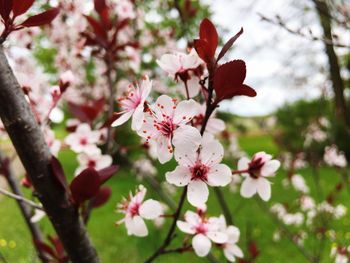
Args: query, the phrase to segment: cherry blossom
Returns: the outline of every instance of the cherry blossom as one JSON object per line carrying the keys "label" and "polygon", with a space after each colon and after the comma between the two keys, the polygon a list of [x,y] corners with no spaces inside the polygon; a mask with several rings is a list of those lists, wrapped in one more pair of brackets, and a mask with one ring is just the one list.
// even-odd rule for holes
{"label": "cherry blossom", "polygon": [[265,178],[273,176],[280,166],[280,162],[277,160],[272,160],[272,156],[263,152],[257,152],[250,161],[246,156],[241,158],[238,163],[238,169],[242,175],[245,179],[242,184],[240,193],[243,197],[248,198],[252,197],[254,194],[258,193],[261,198],[265,201],[269,200],[271,196],[271,187],[270,182]]}
{"label": "cherry blossom", "polygon": [[240,237],[240,230],[236,227],[232,225],[228,226],[226,225],[226,221],[224,216],[222,214],[218,219],[219,225],[220,223],[220,228],[222,232],[227,234],[228,238],[226,242],[220,246],[224,249],[223,250],[224,254],[228,261],[233,262],[235,262],[235,257],[241,258],[243,257],[243,253],[241,249],[237,246],[237,243]]}
{"label": "cherry blossom", "polygon": [[99,151],[91,154],[83,153],[85,152],[81,153],[77,156],[77,159],[79,163],[79,167],[76,169],[75,174],[77,175],[81,172],[87,168],[93,168],[96,170],[101,170],[101,169],[109,167],[112,163],[112,157],[109,155],[102,155],[100,148]]}
{"label": "cherry blossom", "polygon": [[324,161],[329,165],[331,166],[344,167],[347,165],[347,161],[345,156],[343,152],[338,151],[338,149],[336,145],[331,145],[333,146],[327,146],[325,149],[324,157]]}
{"label": "cherry blossom", "polygon": [[[231,181],[231,170],[227,165],[219,163],[222,161],[224,151],[223,147],[217,140],[207,137],[203,137],[200,147],[193,148],[186,151],[175,151],[175,158],[178,163],[178,165],[174,171],[166,173],[166,180],[170,183],[180,187],[188,185],[187,199],[194,207],[203,206],[206,202],[209,195],[209,191],[207,185],[212,186],[227,186]],[[200,136],[199,131],[197,136]]]}
{"label": "cherry blossom", "polygon": [[[213,113],[208,120],[205,131],[213,134],[217,134],[225,130],[225,123],[222,119],[215,118],[215,113]],[[199,105],[201,104],[197,104],[197,112],[194,118],[193,119],[193,125],[199,129],[201,128],[205,115],[206,110],[206,106],[205,104]]]}
{"label": "cherry blossom", "polygon": [[99,152],[99,148],[97,148],[96,144],[99,140],[100,133],[97,131],[92,131],[89,125],[85,123],[81,123],[76,129],[75,132],[68,135],[65,139],[65,143],[69,145],[72,150],[77,153],[86,152],[84,153],[91,154],[97,153]]}
{"label": "cherry blossom", "polygon": [[146,75],[140,84],[130,85],[127,94],[123,97],[119,98],[118,100],[121,110],[118,114],[120,114],[119,118],[112,123],[112,126],[115,127],[123,124],[130,119],[132,115],[132,130],[139,130],[143,123],[144,113],[143,115],[144,108],[144,104],[151,91],[152,83]]}
{"label": "cherry blossom", "polygon": [[192,211],[187,211],[184,216],[185,221],[177,220],[177,227],[183,232],[194,236],[192,239],[192,246],[196,254],[200,257],[204,257],[209,253],[213,242],[219,244],[225,244],[228,240],[228,235],[225,233],[220,231],[220,226],[217,219],[212,217],[208,219],[201,215]]}
{"label": "cherry blossom", "polygon": [[60,151],[61,147],[61,142],[55,138],[55,134],[54,131],[48,128],[45,128],[44,131],[45,140],[47,144],[50,149],[51,154],[52,154],[55,156],[57,156],[59,151]]}
{"label": "cherry blossom", "polygon": [[190,53],[188,54],[177,52],[178,53],[169,54],[165,54],[159,59],[161,60],[157,60],[158,65],[166,72],[167,72],[170,77],[176,78],[177,76],[178,75],[183,73],[189,70],[197,68],[197,67],[203,63],[203,62],[199,57],[195,50],[196,49],[192,49]]}
{"label": "cherry blossom", "polygon": [[146,225],[143,219],[152,220],[157,218],[161,215],[163,211],[163,207],[159,202],[152,199],[144,200],[147,190],[143,185],[139,185],[134,197],[131,192],[128,199],[124,199],[118,206],[118,211],[124,214],[126,216],[115,224],[120,224],[125,223],[127,230],[128,235],[133,235],[143,237],[148,235],[148,230]]}
{"label": "cherry blossom", "polygon": [[196,102],[191,99],[187,101],[182,101],[177,104],[175,100],[166,95],[162,95],[156,100],[155,104],[150,106],[145,118],[142,126],[138,133],[148,141],[155,141],[157,145],[157,155],[160,162],[164,163],[170,160],[173,155],[173,150],[172,143],[176,147],[180,148],[184,150],[188,149],[192,150],[200,144],[200,137],[197,136],[199,133],[197,129],[191,126],[186,124],[191,121],[195,114],[196,108],[195,109]]}

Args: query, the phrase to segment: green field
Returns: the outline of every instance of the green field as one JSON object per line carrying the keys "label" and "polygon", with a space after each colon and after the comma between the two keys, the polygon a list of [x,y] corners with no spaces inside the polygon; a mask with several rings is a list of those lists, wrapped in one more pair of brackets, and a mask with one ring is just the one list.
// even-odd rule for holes
{"label": "green field", "polygon": [[[107,205],[95,210],[88,226],[88,230],[98,251],[102,261],[107,263],[122,262],[134,263],[141,262],[155,250],[161,243],[166,231],[161,231],[148,224],[150,231],[150,235],[144,238],[128,237],[124,226],[115,227],[114,222],[121,217],[114,212],[116,203],[138,184],[134,174],[125,171],[121,171],[107,183],[113,188],[113,195]],[[247,253],[247,237],[256,240],[260,255],[255,262],[262,263],[307,262],[300,252],[285,236],[278,242],[273,241],[272,237],[274,232],[277,228],[266,211],[260,207],[255,199],[243,199],[237,193],[233,194],[227,190],[228,201],[235,223],[241,230],[241,238],[238,245]],[[27,229],[14,201],[1,196],[0,203],[0,252],[9,263],[24,263],[37,262]],[[243,136],[240,140],[241,147],[250,154],[263,150],[274,155],[278,155],[278,149],[269,135]],[[282,188],[281,182],[285,175],[285,171],[281,171],[273,180],[272,197],[268,204],[270,205],[276,202],[283,203],[291,203],[298,195],[294,190]],[[320,171],[321,187],[324,192],[333,188],[341,179],[334,169],[326,168]],[[186,253],[182,255],[166,255],[158,258],[156,262],[206,262],[206,260],[198,258],[192,253]],[[336,230],[339,237],[349,244],[350,240],[350,216],[345,217],[331,225]],[[60,158],[66,165],[66,174],[72,174],[75,168],[74,158],[71,152],[66,151],[61,154]],[[208,205],[210,215],[219,215],[220,209],[212,192]],[[312,176],[312,170],[308,168],[299,172],[308,182],[312,192],[316,191]],[[336,203],[344,203],[349,209],[350,194],[343,190],[337,198]],[[332,262],[329,256],[331,244],[328,240],[323,253],[322,262]],[[46,234],[52,232],[50,225],[46,218],[40,223]],[[212,249],[213,253],[219,258],[221,262],[226,262],[218,249]],[[182,237],[180,233],[174,244],[174,248],[181,243]],[[306,244],[313,248],[319,245],[307,239]],[[149,191],[148,196],[158,199],[157,193]],[[159,170],[164,173],[164,169],[162,166]],[[175,164],[168,164],[171,168]],[[290,232],[296,230],[291,227]],[[230,163],[233,168],[236,164]],[[163,226],[167,230],[167,225]]]}

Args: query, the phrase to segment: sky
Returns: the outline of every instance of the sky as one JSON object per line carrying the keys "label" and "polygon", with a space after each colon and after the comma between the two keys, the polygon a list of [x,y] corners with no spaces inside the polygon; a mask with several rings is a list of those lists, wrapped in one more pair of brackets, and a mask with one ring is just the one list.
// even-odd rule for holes
{"label": "sky", "polygon": [[[242,116],[260,116],[269,114],[286,103],[302,98],[315,98],[321,94],[321,87],[328,87],[326,75],[319,72],[319,68],[328,64],[323,51],[323,44],[290,34],[280,27],[260,20],[259,13],[272,18],[278,14],[293,28],[311,29],[315,35],[321,34],[311,1],[303,0],[298,1],[298,4],[303,3],[312,10],[308,12],[288,4],[289,0],[248,0],[244,1],[224,0],[204,0],[209,4],[213,14],[212,21],[229,31],[223,39],[227,39],[239,31],[240,27],[244,27],[244,33],[237,41],[233,50],[230,54],[230,59],[244,59],[247,65],[247,77],[245,83],[256,89],[258,94],[256,98],[238,97],[221,105],[221,109]],[[303,85],[297,84],[292,80],[294,75],[298,76],[303,79]]]}

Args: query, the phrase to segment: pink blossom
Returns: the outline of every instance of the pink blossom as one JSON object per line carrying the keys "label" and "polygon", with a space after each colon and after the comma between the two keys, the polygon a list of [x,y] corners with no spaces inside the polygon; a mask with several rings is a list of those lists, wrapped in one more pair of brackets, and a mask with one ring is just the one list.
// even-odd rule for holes
{"label": "pink blossom", "polygon": [[195,107],[196,103],[194,100],[182,101],[177,104],[175,100],[166,95],[162,95],[157,100],[155,104],[150,106],[145,118],[144,123],[140,130],[138,131],[139,135],[147,139],[147,141],[155,141],[157,145],[157,155],[160,162],[164,163],[170,160],[173,155],[173,150],[172,143],[176,147],[182,148],[184,150],[188,148],[192,149],[200,144],[200,137],[196,135],[199,133],[197,129],[186,124],[191,121],[196,111]]}
{"label": "pink blossom", "polygon": [[111,165],[113,161],[111,156],[109,155],[102,155],[101,151],[99,150],[98,152],[90,154],[82,153],[80,153],[77,157],[78,163],[79,161],[79,166],[76,170],[75,174],[77,175],[78,174],[87,168],[93,168],[96,170],[100,170],[107,167],[111,166]]}
{"label": "pink blossom", "polygon": [[192,246],[195,252],[199,257],[203,257],[207,255],[210,251],[212,245],[211,242],[219,244],[223,244],[229,240],[227,234],[220,231],[220,226],[217,221],[217,219],[212,217],[208,219],[202,216],[197,213],[190,211],[185,212],[185,221],[177,220],[177,225],[179,229],[183,232],[194,236],[192,239]]}
{"label": "pink blossom", "polygon": [[143,219],[153,220],[157,218],[162,214],[163,208],[159,202],[152,199],[144,200],[147,190],[143,185],[139,185],[134,197],[131,192],[128,199],[124,199],[118,206],[118,211],[124,214],[125,216],[123,219],[117,222],[118,225],[124,223],[127,229],[128,235],[133,235],[143,237],[148,235],[148,230],[146,225]]}
{"label": "pink blossom", "polygon": [[200,147],[193,148],[186,151],[176,150],[175,153],[175,158],[178,163],[178,165],[174,171],[166,173],[166,180],[170,183],[180,187],[188,185],[187,199],[194,207],[203,206],[206,202],[209,195],[209,191],[207,185],[212,186],[227,186],[231,181],[231,169],[226,165],[220,163],[223,157],[224,151],[223,147],[217,140],[211,139],[203,138]]}
{"label": "pink blossom", "polygon": [[146,75],[139,86],[138,84],[129,86],[129,90],[125,96],[118,99],[121,108],[121,112],[119,112],[120,116],[117,120],[112,123],[112,126],[115,127],[121,125],[130,119],[132,115],[132,130],[139,130],[143,123],[144,115],[143,110],[144,112],[144,104],[151,91],[152,83]]}
{"label": "pink blossom", "polygon": [[257,152],[250,161],[246,156],[241,158],[238,163],[238,169],[245,178],[242,184],[240,193],[243,197],[248,198],[252,197],[254,194],[258,193],[261,198],[265,201],[269,200],[271,196],[271,187],[270,182],[265,178],[268,177],[273,176],[280,166],[280,162],[277,160],[272,160],[272,156],[263,152]]}
{"label": "pink blossom", "polygon": [[331,145],[333,146],[327,146],[325,149],[324,157],[324,161],[329,165],[331,166],[344,167],[347,165],[347,161],[345,156],[343,152],[339,151],[336,145]]}
{"label": "pink blossom", "polygon": [[185,71],[196,68],[204,62],[199,58],[199,57],[195,50],[196,49],[192,49],[190,53],[190,54],[181,53],[179,52],[171,54],[165,54],[159,59],[161,60],[157,60],[158,65],[173,78],[178,74],[184,73]]}
{"label": "pink blossom", "polygon": [[72,150],[77,153],[86,152],[84,153],[91,154],[97,153],[99,152],[99,148],[97,148],[96,144],[99,140],[100,133],[97,131],[92,131],[89,125],[85,123],[81,123],[77,128],[74,133],[69,134],[65,139],[65,143],[69,145]]}
{"label": "pink blossom", "polygon": [[[215,135],[225,130],[225,122],[220,119],[216,118],[215,117],[215,113],[213,113],[210,117],[207,123],[206,127],[206,131]],[[205,104],[199,105],[201,104],[197,104],[197,111],[195,116],[193,119],[193,125],[199,129],[202,127],[203,121],[205,116],[206,106]]]}
{"label": "pink blossom", "polygon": [[60,151],[61,147],[61,142],[55,138],[55,134],[52,129],[46,128],[45,127],[44,132],[45,140],[47,144],[50,149],[52,155],[57,156],[59,151]]}

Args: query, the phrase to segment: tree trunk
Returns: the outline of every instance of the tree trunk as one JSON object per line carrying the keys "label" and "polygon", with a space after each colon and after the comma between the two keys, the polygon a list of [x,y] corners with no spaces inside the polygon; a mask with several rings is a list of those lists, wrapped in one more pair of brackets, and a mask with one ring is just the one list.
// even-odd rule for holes
{"label": "tree trunk", "polygon": [[[340,121],[344,123],[348,127],[350,127],[350,113],[348,109],[344,94],[344,83],[342,79],[340,71],[341,71],[336,53],[332,44],[328,42],[324,42],[326,54],[328,58],[329,64],[329,72],[332,83],[334,94],[336,114]],[[323,30],[323,38],[328,40],[333,41],[332,31],[331,16],[327,3],[323,0],[313,0],[316,8],[317,13],[319,17],[320,23]]]}
{"label": "tree trunk", "polygon": [[78,213],[77,209],[70,201],[67,194],[64,190],[57,182],[53,174],[51,167],[51,155],[42,133],[26,100],[23,92],[9,65],[3,49],[0,45],[0,116],[7,132],[23,164],[43,206],[57,233],[66,251],[72,262],[81,263],[98,263],[99,261],[97,254],[89,238],[86,233],[85,227]]}

